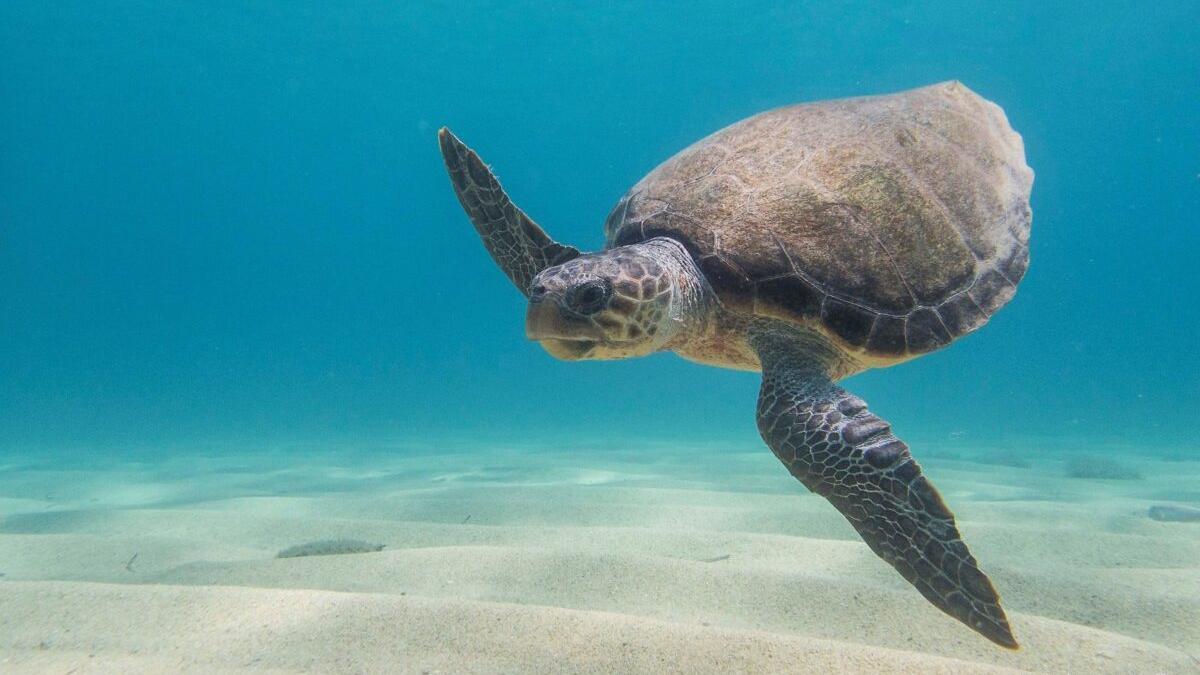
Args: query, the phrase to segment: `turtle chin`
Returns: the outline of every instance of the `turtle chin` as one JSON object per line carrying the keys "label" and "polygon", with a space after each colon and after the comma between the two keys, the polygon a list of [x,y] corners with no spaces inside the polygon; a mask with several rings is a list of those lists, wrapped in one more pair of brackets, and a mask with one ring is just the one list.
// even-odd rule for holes
{"label": "turtle chin", "polygon": [[530,303],[526,319],[526,337],[537,342],[551,355],[562,360],[573,361],[593,358],[598,346],[606,342],[600,330],[582,317],[576,317],[565,311],[558,302],[544,301]]}
{"label": "turtle chin", "polygon": [[633,343],[611,342],[589,339],[561,338],[541,338],[537,341],[552,356],[560,360],[569,361],[592,360],[617,360],[640,356],[648,354],[651,350],[640,348],[640,345]]}
{"label": "turtle chin", "polygon": [[558,359],[567,361],[586,360],[599,344],[596,340],[580,339],[551,338],[538,339],[539,344],[552,356]]}

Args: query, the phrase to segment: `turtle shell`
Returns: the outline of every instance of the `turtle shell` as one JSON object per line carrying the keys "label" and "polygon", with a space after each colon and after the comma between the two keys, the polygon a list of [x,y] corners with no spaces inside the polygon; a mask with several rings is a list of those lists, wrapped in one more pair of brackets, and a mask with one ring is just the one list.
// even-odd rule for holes
{"label": "turtle shell", "polygon": [[727,310],[779,319],[819,329],[846,351],[876,362],[895,362],[936,349],[976,329],[1011,299],[1028,263],[1032,172],[1025,163],[1022,140],[1010,127],[1002,110],[955,81],[889,95],[818,102],[768,111],[732,125],[696,143],[654,169],[622,198],[605,223],[609,248],[667,235],[687,246]]}

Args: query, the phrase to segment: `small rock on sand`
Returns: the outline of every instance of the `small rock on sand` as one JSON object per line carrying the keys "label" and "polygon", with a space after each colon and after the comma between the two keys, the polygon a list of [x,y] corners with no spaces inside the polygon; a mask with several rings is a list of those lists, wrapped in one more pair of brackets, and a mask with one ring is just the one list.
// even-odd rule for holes
{"label": "small rock on sand", "polygon": [[1156,505],[1150,507],[1148,511],[1148,517],[1156,521],[1169,522],[1200,522],[1200,508],[1174,505]]}
{"label": "small rock on sand", "polygon": [[385,545],[350,539],[331,539],[310,542],[290,547],[279,552],[276,557],[281,558],[304,557],[308,556],[349,554],[381,551]]}

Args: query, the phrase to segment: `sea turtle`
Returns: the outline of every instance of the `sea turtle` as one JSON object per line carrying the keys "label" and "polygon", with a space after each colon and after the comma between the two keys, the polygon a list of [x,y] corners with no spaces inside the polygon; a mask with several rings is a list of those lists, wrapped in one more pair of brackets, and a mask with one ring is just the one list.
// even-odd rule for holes
{"label": "sea turtle", "polygon": [[835,382],[866,369],[893,365],[936,350],[980,327],[1011,298],[1027,267],[1032,173],[1025,163],[1023,145],[1000,108],[956,81],[885,95],[817,102],[775,109],[750,117],[702,139],[654,169],[621,198],[605,222],[606,248],[589,254],[554,241],[510,200],[484,162],[445,127],[439,133],[441,149],[455,192],[495,262],[528,298],[526,334],[560,360],[617,359],[669,350],[696,362],[763,373],[756,417],[761,436],[795,477],[838,509],[877,555],[889,563],[931,603],[1002,647],[1017,647],[997,593],[962,540],[951,511],[891,427]]}

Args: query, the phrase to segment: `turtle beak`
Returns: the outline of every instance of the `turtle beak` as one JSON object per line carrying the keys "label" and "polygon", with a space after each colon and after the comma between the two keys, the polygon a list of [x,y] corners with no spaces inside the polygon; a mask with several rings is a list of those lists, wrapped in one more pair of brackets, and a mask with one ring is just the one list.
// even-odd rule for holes
{"label": "turtle beak", "polygon": [[538,341],[546,351],[556,358],[563,360],[579,360],[585,358],[603,340],[596,334],[596,328],[590,324],[568,316],[557,299],[544,296],[540,297],[534,296],[529,303],[526,318],[526,335],[528,339]]}

